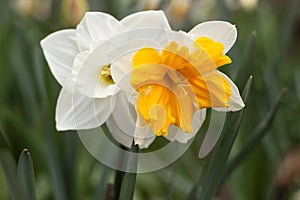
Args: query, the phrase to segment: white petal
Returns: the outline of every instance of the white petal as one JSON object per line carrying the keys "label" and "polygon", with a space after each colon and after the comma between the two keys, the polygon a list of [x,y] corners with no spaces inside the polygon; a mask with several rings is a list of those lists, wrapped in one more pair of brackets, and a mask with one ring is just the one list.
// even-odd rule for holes
{"label": "white petal", "polygon": [[123,26],[128,30],[137,29],[135,28],[154,27],[158,27],[163,28],[170,29],[170,27],[167,19],[163,11],[144,11],[136,13],[130,15],[126,17],[120,21]]}
{"label": "white petal", "polygon": [[176,126],[172,125],[169,127],[167,136],[165,136],[168,140],[172,141],[176,140],[181,143],[186,143],[192,138],[193,138],[198,131],[201,127],[205,120],[206,116],[206,109],[201,109],[196,111],[193,117],[193,124],[192,124],[194,131],[193,133],[186,133],[181,129]]}
{"label": "white petal", "polygon": [[114,95],[119,91],[115,84],[111,84],[104,81],[101,77],[101,70],[106,66],[111,64],[111,60],[109,54],[112,50],[112,49],[116,48],[114,43],[110,41],[105,41],[98,46],[90,52],[81,66],[77,76],[75,79],[76,84],[76,88],[83,94],[89,97],[94,98],[105,98],[109,96]]}
{"label": "white petal", "polygon": [[214,110],[224,112],[233,111],[237,111],[243,108],[245,105],[240,95],[239,91],[237,87],[231,80],[228,76],[223,73],[219,71],[216,71],[220,74],[226,78],[229,83],[231,88],[232,94],[230,98],[229,105],[231,106],[228,108],[213,108]]}
{"label": "white petal", "polygon": [[70,75],[72,66],[76,55],[78,52],[78,50],[75,39],[75,30],[64,30],[56,32],[51,34],[41,41],[41,44],[43,51],[52,73],[56,79],[62,86],[69,75]]}
{"label": "white petal", "polygon": [[58,100],[56,110],[56,124],[57,130],[77,130],[94,128],[99,126],[105,122],[108,118],[112,112],[115,103],[114,99],[109,97],[104,99],[97,99],[89,98],[85,96],[81,95],[81,93],[75,91],[72,93],[62,87]]}
{"label": "white petal", "polygon": [[156,137],[154,134],[149,134],[151,135],[147,135],[149,136],[144,140],[142,144],[139,144],[139,148],[144,149],[144,148],[148,148],[152,143],[152,141],[153,143]]}
{"label": "white petal", "polygon": [[76,55],[72,69],[71,77],[73,81],[76,81],[76,79],[80,70],[83,65],[85,61],[88,57],[89,56],[89,52],[87,51],[83,51],[85,52],[82,52]]}
{"label": "white petal", "polygon": [[125,146],[129,148],[131,148],[132,143],[133,141],[133,137],[129,135],[122,131],[116,123],[112,115],[111,115],[107,122],[106,123],[110,132],[116,141]]}
{"label": "white petal", "polygon": [[140,117],[136,122],[136,128],[134,134],[134,140],[135,144],[139,145],[139,147],[144,148],[148,148],[148,147],[154,140],[156,136],[155,135],[151,130],[150,126],[147,123],[143,117]]}
{"label": "white petal", "polygon": [[114,110],[112,114],[112,117],[115,123],[124,133],[133,138],[134,137],[134,133],[136,126],[136,114],[134,106],[130,103],[125,93],[121,91],[114,97],[118,100],[116,100],[116,104]]}
{"label": "white petal", "polygon": [[148,148],[152,142],[153,142],[156,137],[151,130],[149,126],[143,127],[137,126],[134,135],[135,135],[134,140],[134,141],[137,146],[138,144],[140,148]]}
{"label": "white petal", "polygon": [[[78,89],[84,94],[91,97],[103,98],[110,95],[114,95],[118,91],[114,85],[109,85],[102,80],[100,75],[102,68],[106,65],[113,64],[113,63],[121,60],[128,55],[130,55],[138,49],[146,46],[147,45],[158,45],[155,39],[159,39],[160,37],[164,37],[165,29],[157,29],[151,28],[155,30],[148,32],[149,29],[143,30],[139,29],[139,30],[130,31],[115,35],[108,40],[104,41],[89,51],[89,54],[85,61],[82,65],[82,67],[75,67],[80,69],[76,81]],[[116,77],[112,74],[117,73],[122,74],[126,71],[128,67],[131,69],[132,60],[125,59],[126,63],[121,63],[120,69],[114,70],[111,65],[111,72],[114,82],[117,83]]]}
{"label": "white petal", "polygon": [[148,127],[143,128],[137,127],[135,122],[136,120],[136,115],[134,107],[129,103],[127,97],[123,92],[119,92],[117,96],[116,95],[117,100],[113,114],[107,122],[110,131],[114,138],[120,143],[129,148],[130,148],[135,134],[137,134],[135,138],[135,144],[138,144],[140,148],[148,148],[150,144],[154,141],[155,137]]}
{"label": "white petal", "polygon": [[140,145],[138,146],[144,145],[145,141],[146,138],[150,131],[150,128],[148,127],[141,127],[137,126],[134,135],[135,133],[134,142],[135,140],[135,145]]}
{"label": "white petal", "polygon": [[187,46],[191,52],[192,51],[195,49],[194,45],[194,41],[190,36],[190,35],[183,31],[168,31],[167,34],[167,40],[162,43],[166,46],[165,47],[171,43],[169,42],[176,41],[178,43],[179,47],[183,46]]}
{"label": "white petal", "polygon": [[114,43],[118,48],[115,49],[112,53],[112,57],[113,59],[117,59],[119,57],[131,52],[135,52],[141,48],[146,47],[151,47],[155,48],[158,47],[162,47],[161,42],[167,39],[167,35],[170,31],[160,28],[155,28],[151,27],[153,28],[146,28],[136,29],[124,32],[114,36],[108,40],[115,42]]}
{"label": "white petal", "polygon": [[77,43],[80,50],[81,51],[87,50],[91,47],[90,46],[93,41],[103,41],[124,30],[123,26],[122,26],[118,20],[117,20],[112,16],[108,14],[100,12],[87,12],[82,20],[76,29],[76,33]]}
{"label": "white petal", "polygon": [[200,24],[196,26],[190,31],[188,33],[195,39],[199,37],[208,37],[216,41],[220,42],[224,44],[224,53],[228,52],[228,50],[232,47],[236,40],[237,36],[237,31],[235,25],[230,24],[229,22],[221,21],[208,21],[210,22],[205,22]]}
{"label": "white petal", "polygon": [[[192,138],[195,136],[196,132],[190,133],[186,133],[181,129],[175,126],[170,126],[169,131],[172,134],[170,135],[175,135],[174,139],[173,137],[172,139],[177,141],[181,143],[186,143]],[[169,139],[168,137],[167,139]]]}

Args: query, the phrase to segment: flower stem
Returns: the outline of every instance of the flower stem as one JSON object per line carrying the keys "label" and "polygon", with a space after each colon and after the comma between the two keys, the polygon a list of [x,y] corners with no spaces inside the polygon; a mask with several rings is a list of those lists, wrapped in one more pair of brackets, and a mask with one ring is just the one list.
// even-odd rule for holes
{"label": "flower stem", "polygon": [[137,172],[138,150],[138,145],[132,144],[130,151],[132,154],[128,157],[127,168],[126,170],[131,172],[122,172],[124,173],[123,177],[119,199],[122,200],[132,200],[133,198],[136,180],[136,173],[132,173],[133,171]]}
{"label": "flower stem", "polygon": [[136,173],[132,173],[137,171],[138,145],[136,145],[132,144],[131,148],[129,150],[127,147],[120,145],[120,148],[124,150],[124,151],[128,151],[133,152],[128,155],[123,155],[120,157],[122,165],[126,166],[126,167],[125,171],[117,170],[116,169],[114,184],[114,199],[117,200],[130,200],[133,198],[136,179]]}
{"label": "flower stem", "polygon": [[[125,173],[124,171],[116,170],[114,183],[114,199],[117,200],[119,199],[120,195],[121,187],[123,179]],[[122,145],[120,145],[120,148],[126,151],[127,149],[128,151],[128,148]],[[122,156],[121,158],[121,162],[124,162],[124,158]]]}

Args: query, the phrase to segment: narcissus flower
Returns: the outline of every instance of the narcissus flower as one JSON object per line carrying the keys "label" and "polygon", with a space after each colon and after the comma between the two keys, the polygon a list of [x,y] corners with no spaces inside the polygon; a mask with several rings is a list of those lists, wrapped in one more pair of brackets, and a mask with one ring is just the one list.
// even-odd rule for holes
{"label": "narcissus flower", "polygon": [[[225,55],[235,42],[237,35],[236,27],[228,22],[216,21],[202,23],[196,26],[188,33],[182,32],[166,31],[166,35],[157,39],[158,46],[145,46],[132,53],[125,56],[114,63],[111,68],[112,72],[112,77],[118,82],[130,78],[129,85],[121,84],[124,90],[131,87],[136,96],[135,101],[137,116],[137,126],[135,134],[135,143],[143,145],[147,138],[163,135],[171,140],[177,140],[180,142],[187,142],[198,130],[202,124],[205,118],[206,108],[212,108],[218,111],[237,111],[245,106],[240,96],[238,89],[232,81],[224,74],[218,70],[219,67],[231,63],[230,57]],[[131,66],[127,68],[128,76],[124,78],[124,74],[117,73],[124,67],[125,60],[131,60]]]}
{"label": "narcissus flower", "polygon": [[[96,128],[108,120],[108,125],[113,133],[120,131],[111,115],[113,111],[118,110],[117,113],[122,113],[123,119],[130,118],[128,111],[128,104],[126,104],[126,97],[115,84],[115,81],[111,75],[110,67],[113,60],[112,56],[112,52],[118,50],[120,46],[126,44],[127,38],[123,37],[118,41],[110,39],[117,35],[138,29],[153,27],[169,30],[170,28],[167,19],[162,11],[146,11],[130,15],[119,21],[107,14],[99,12],[87,12],[79,25],[74,29],[70,29],[58,31],[51,34],[41,41],[41,45],[45,56],[51,71],[56,79],[62,87],[62,89],[59,95],[56,110],[56,126],[57,130],[76,130]],[[122,135],[114,134],[117,140],[129,147],[131,142],[127,138],[125,142]]]}

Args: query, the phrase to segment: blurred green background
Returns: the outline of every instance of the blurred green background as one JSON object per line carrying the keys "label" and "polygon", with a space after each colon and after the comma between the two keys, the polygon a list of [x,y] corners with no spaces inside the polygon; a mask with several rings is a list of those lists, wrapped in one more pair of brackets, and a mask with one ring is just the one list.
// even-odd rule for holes
{"label": "blurred green background", "polygon": [[[55,130],[54,117],[55,107],[60,87],[51,74],[43,56],[39,43],[42,38],[54,31],[65,28],[74,28],[87,10],[107,12],[120,19],[136,11],[151,9],[160,9],[164,10],[173,29],[187,31],[200,22],[208,20],[227,20],[236,25],[238,32],[237,42],[229,53],[233,61],[232,64],[220,69],[229,75],[242,90],[249,76],[253,74],[253,83],[238,135],[230,155],[231,160],[247,147],[247,153],[243,155],[240,163],[224,181],[217,193],[218,198],[226,200],[281,199],[300,200],[300,45],[300,0],[193,0],[68,0],[0,0],[0,176],[0,199],[23,199],[18,192],[23,159],[17,160],[25,147],[29,150],[33,164],[37,199],[46,200],[54,199],[61,200],[69,199],[74,200],[103,199],[106,193],[111,193],[114,179],[114,172],[100,163],[90,155],[81,143],[76,133],[71,131],[60,133]],[[199,173],[200,166],[203,161],[198,158],[201,134],[205,134],[205,124],[188,151],[175,163],[159,171],[138,175],[134,199],[186,199],[194,184]],[[279,109],[273,113],[271,109],[283,88],[289,90],[280,99]],[[261,137],[249,142],[258,130],[262,130]],[[269,113],[273,120],[263,123]]]}

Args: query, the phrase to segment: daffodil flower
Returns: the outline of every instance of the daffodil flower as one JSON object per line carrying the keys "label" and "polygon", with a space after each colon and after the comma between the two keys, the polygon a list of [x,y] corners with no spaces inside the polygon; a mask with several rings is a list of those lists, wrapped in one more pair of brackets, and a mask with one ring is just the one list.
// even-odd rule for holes
{"label": "daffodil flower", "polygon": [[121,131],[111,115],[114,110],[118,113],[124,113],[122,117],[132,118],[131,113],[127,113],[130,105],[126,104],[126,97],[116,85],[110,70],[112,59],[111,55],[113,51],[118,50],[122,44],[126,44],[127,40],[126,37],[119,37],[120,41],[115,41],[111,38],[119,34],[143,28],[153,27],[170,30],[167,19],[162,11],[145,11],[130,15],[119,21],[110,15],[99,12],[87,12],[79,25],[74,29],[70,29],[58,31],[51,34],[41,41],[43,51],[52,73],[62,88],[58,98],[56,110],[56,126],[57,130],[74,130],[91,129],[99,126],[108,120],[108,125],[115,138],[126,146],[130,146],[131,142],[127,137],[125,141],[122,134],[117,133]]}
{"label": "daffodil flower", "polygon": [[[162,135],[171,140],[176,140],[183,143],[187,142],[199,129],[204,121],[206,114],[206,108],[211,108],[218,111],[237,111],[245,106],[240,96],[238,89],[232,81],[223,73],[218,70],[219,67],[231,63],[230,57],[225,55],[233,45],[237,36],[237,32],[235,26],[227,22],[220,21],[204,22],[196,26],[188,33],[182,32],[166,31],[166,35],[157,39],[158,46],[146,46],[117,60],[111,67],[112,76],[117,83],[121,83],[121,89],[130,91],[135,95],[134,102],[136,108],[137,116],[136,129],[134,134],[135,138],[135,143],[142,145],[150,138]],[[118,72],[124,69],[124,63],[131,59],[131,65],[127,66],[127,76]]]}

